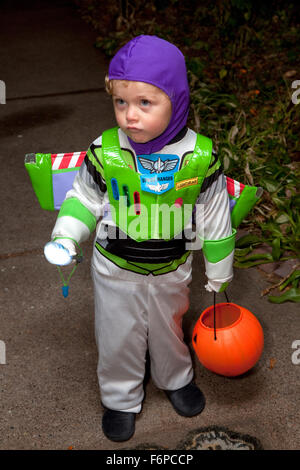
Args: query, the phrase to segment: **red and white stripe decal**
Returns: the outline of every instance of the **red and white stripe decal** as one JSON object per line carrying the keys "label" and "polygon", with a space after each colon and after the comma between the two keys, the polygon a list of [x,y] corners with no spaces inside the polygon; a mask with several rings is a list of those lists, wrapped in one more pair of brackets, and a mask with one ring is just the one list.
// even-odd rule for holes
{"label": "red and white stripe decal", "polygon": [[241,194],[245,186],[244,184],[237,182],[239,181],[233,180],[233,179],[226,176],[227,190],[230,196],[231,195],[233,197],[238,198]]}
{"label": "red and white stripe decal", "polygon": [[85,150],[84,152],[62,153],[56,154],[52,154],[51,156],[52,166],[52,170],[58,170],[75,168],[80,167],[85,157],[86,153]]}

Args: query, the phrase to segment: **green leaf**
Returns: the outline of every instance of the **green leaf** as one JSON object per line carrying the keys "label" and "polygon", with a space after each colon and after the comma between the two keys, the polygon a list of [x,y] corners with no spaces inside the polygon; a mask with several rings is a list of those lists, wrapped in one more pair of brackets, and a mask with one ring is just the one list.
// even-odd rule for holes
{"label": "green leaf", "polygon": [[241,248],[236,248],[235,251],[235,256],[241,258],[239,257],[244,257],[250,253],[252,249],[250,245],[249,247]]}
{"label": "green leaf", "polygon": [[265,187],[268,192],[272,193],[276,191],[278,187],[278,182],[270,179],[264,178],[262,180],[261,178],[260,184]]}
{"label": "green leaf", "polygon": [[273,260],[273,256],[269,253],[255,253],[246,258],[247,261],[258,260],[268,260],[270,262],[274,261]]}
{"label": "green leaf", "polygon": [[274,221],[270,221],[266,223],[261,225],[262,230],[265,231],[269,232],[272,236],[273,239],[273,237],[282,238],[282,233],[278,224],[277,225]]}
{"label": "green leaf", "polygon": [[280,259],[281,251],[281,242],[280,238],[275,238],[272,243],[272,256],[274,261],[276,261]]}
{"label": "green leaf", "polygon": [[227,70],[223,68],[223,70],[222,68],[219,72],[219,76],[221,80],[222,79],[227,75]]}
{"label": "green leaf", "polygon": [[290,220],[289,216],[285,213],[281,213],[276,219],[275,221],[279,224],[288,223]]}
{"label": "green leaf", "polygon": [[242,248],[247,247],[254,244],[262,243],[262,238],[252,234],[247,234],[238,239],[235,244],[236,248]]}
{"label": "green leaf", "polygon": [[273,261],[272,256],[270,260],[266,259],[262,259],[250,260],[246,259],[243,261],[237,261],[234,263],[234,267],[241,268],[247,268],[256,266],[261,264],[265,264],[269,263]]}
{"label": "green leaf", "polygon": [[196,57],[192,57],[194,58],[187,59],[187,66],[190,71],[197,76],[200,77],[202,76],[202,73],[205,67],[205,65],[202,61],[201,58]]}
{"label": "green leaf", "polygon": [[293,287],[287,291],[283,294],[278,296],[269,296],[268,299],[270,302],[279,304],[287,301],[296,302],[300,302],[300,289],[298,288]]}
{"label": "green leaf", "polygon": [[279,209],[284,210],[285,210],[287,206],[288,206],[290,201],[286,197],[282,198],[277,197],[279,196],[274,195],[273,194],[271,198],[273,202]]}
{"label": "green leaf", "polygon": [[283,290],[286,286],[292,283],[294,287],[297,287],[298,281],[300,278],[300,270],[297,270],[293,272],[289,277],[279,288],[279,290]]}

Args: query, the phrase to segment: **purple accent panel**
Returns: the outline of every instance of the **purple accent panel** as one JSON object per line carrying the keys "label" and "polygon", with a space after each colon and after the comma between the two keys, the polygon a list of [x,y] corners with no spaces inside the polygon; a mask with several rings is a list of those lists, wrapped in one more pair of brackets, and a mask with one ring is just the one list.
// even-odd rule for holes
{"label": "purple accent panel", "polygon": [[229,199],[230,207],[230,211],[232,211],[237,201],[234,199]]}
{"label": "purple accent panel", "polygon": [[77,170],[59,173],[52,173],[53,187],[54,209],[59,210],[61,205],[65,198],[66,194],[72,187],[75,176],[79,169],[75,169]]}

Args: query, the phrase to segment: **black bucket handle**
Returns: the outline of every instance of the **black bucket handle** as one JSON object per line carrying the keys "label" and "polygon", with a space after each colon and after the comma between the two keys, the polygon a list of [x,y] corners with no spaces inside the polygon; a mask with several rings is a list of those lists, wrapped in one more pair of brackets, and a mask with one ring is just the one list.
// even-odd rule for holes
{"label": "black bucket handle", "polygon": [[[214,298],[214,314],[213,318],[214,328],[214,340],[217,340],[216,331],[216,317],[215,313],[216,297],[216,293],[214,290],[213,294]],[[224,292],[226,299],[227,303],[230,303],[228,296],[226,292],[226,290],[224,290]]]}

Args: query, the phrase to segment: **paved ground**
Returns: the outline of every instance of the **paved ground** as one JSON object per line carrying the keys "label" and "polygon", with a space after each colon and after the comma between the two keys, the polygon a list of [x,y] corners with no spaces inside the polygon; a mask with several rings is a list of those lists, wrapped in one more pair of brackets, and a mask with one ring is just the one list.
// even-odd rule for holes
{"label": "paved ground", "polygon": [[[138,446],[147,442],[162,448],[174,449],[186,436],[189,431],[208,426],[222,426],[257,438],[265,449],[296,449],[300,447],[299,424],[299,382],[300,366],[292,363],[292,343],[300,337],[299,304],[273,305],[259,295],[268,284],[256,269],[238,270],[228,292],[232,300],[256,313],[264,329],[265,347],[260,361],[252,371],[240,378],[230,379],[216,375],[203,368],[194,356],[196,380],[207,396],[207,407],[200,416],[188,420],[177,415],[163,393],[155,388],[150,379],[146,384],[146,396],[142,412],[137,419],[135,436],[128,443],[116,444],[106,439],[101,430],[102,410],[95,371],[97,358],[93,328],[93,298],[89,267],[92,241],[84,244],[85,259],[72,280],[69,299],[61,297],[58,273],[43,257],[43,245],[48,241],[56,216],[39,208],[24,168],[24,154],[32,152],[54,152],[83,150],[106,128],[114,124],[110,101],[103,89],[103,79],[106,68],[105,60],[93,46],[95,35],[82,21],[67,1],[45,1],[25,2],[4,0],[0,5],[0,79],[6,82],[7,99],[5,105],[0,104],[0,155],[1,161],[0,190],[4,220],[1,230],[0,263],[1,287],[0,347],[6,346],[5,364],[0,364],[0,449],[99,449],[118,449]],[[183,324],[187,339],[191,343],[192,328],[201,311],[212,302],[211,296],[204,292],[201,255],[195,257],[194,279],[191,288],[191,306]]]}

